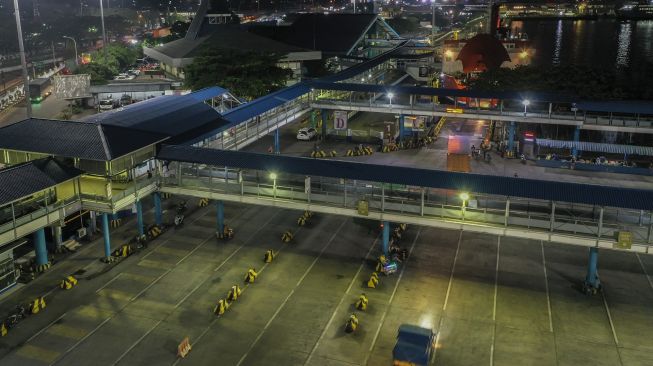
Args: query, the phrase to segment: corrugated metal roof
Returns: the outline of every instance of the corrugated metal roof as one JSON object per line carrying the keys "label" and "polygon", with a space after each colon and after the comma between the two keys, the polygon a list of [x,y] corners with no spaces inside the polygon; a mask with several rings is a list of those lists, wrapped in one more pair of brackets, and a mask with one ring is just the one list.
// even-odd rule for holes
{"label": "corrugated metal roof", "polygon": [[[264,96],[255,100],[241,105],[224,113],[223,117],[230,122],[228,127],[241,123],[298,97],[309,92],[315,82],[302,82]],[[360,63],[331,76],[320,79],[333,82],[347,79],[364,72],[392,58],[394,54],[403,46],[408,42],[404,42],[395,48],[365,62]],[[324,85],[333,85],[328,82]]]}
{"label": "corrugated metal roof", "polygon": [[541,146],[555,148],[573,149],[574,148],[581,151],[600,152],[605,153],[634,155],[649,156],[653,156],[653,147],[645,146],[626,145],[590,142],[541,139],[536,139],[536,145]]}
{"label": "corrugated metal roof", "polygon": [[167,138],[161,134],[130,130],[119,126],[104,126],[91,123],[75,121],[52,120],[31,118],[0,128],[0,149],[39,153],[57,156],[102,161],[109,161],[144,147],[155,144]]}
{"label": "corrugated metal roof", "polygon": [[224,94],[228,90],[217,87],[212,87],[188,94],[179,96],[162,96],[107,112],[87,117],[85,121],[92,122],[106,126],[118,126],[131,129],[170,136],[175,144],[187,139],[194,137],[193,131],[203,131],[219,129],[227,124],[218,112],[202,101]]}
{"label": "corrugated metal roof", "polygon": [[347,14],[343,13],[325,14],[309,13],[311,14],[299,14],[297,18],[291,25],[271,26],[252,25],[250,29],[253,33],[302,48],[318,50],[330,54],[344,54],[354,46],[356,42],[377,18],[377,14]]}
{"label": "corrugated metal roof", "polygon": [[10,167],[4,169],[0,169],[0,206],[28,196],[79,176],[84,173],[81,170],[64,165],[52,158],[45,158]]}
{"label": "corrugated metal roof", "polygon": [[653,190],[646,190],[561,182],[453,172],[332,160],[325,160],[244,152],[197,148],[188,146],[178,146],[164,145],[160,150],[157,157],[162,160],[180,161],[238,168],[330,177],[400,184],[422,187],[427,187],[496,195],[615,207],[649,210],[653,210]]}

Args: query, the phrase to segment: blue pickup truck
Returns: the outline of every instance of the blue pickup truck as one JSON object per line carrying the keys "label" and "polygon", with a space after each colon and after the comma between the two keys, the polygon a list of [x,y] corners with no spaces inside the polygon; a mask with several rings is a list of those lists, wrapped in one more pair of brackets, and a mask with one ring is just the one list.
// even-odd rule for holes
{"label": "blue pickup truck", "polygon": [[424,328],[413,325],[404,324],[399,327],[397,338],[397,342],[393,350],[393,354],[394,366],[428,366],[434,346],[436,335],[431,329]]}

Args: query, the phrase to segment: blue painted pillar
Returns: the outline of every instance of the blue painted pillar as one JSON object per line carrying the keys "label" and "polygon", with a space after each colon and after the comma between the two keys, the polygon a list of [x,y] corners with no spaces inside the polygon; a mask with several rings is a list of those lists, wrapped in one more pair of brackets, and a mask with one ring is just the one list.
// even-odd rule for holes
{"label": "blue painted pillar", "polygon": [[44,228],[42,228],[33,233],[33,239],[34,243],[36,258],[36,264],[39,265],[48,264],[48,254],[46,246],[45,235]]}
{"label": "blue painted pillar", "polygon": [[224,231],[224,202],[220,200],[218,200],[217,202],[216,200],[217,216],[217,227],[218,233],[223,233]]}
{"label": "blue painted pillar", "polygon": [[[576,128],[574,132],[573,139],[574,142],[578,142],[579,141],[580,133],[580,127],[578,126],[576,126]],[[575,146],[574,146],[572,150],[572,156],[578,156],[579,152]]]}
{"label": "blue painted pillar", "polygon": [[274,136],[274,150],[275,154],[280,154],[280,142],[279,129],[278,127],[275,131]]}
{"label": "blue painted pillar", "polygon": [[142,202],[138,201],[134,204],[136,205],[137,213],[137,224],[139,235],[140,236],[144,235],[144,228],[143,215]]}
{"label": "blue painted pillar", "polygon": [[390,225],[388,221],[384,221],[383,224],[383,234],[382,232],[383,238],[383,251],[384,255],[388,256],[389,254],[389,249],[390,229]]}
{"label": "blue painted pillar", "polygon": [[102,217],[102,225],[104,241],[104,246],[105,258],[109,258],[111,255],[110,233],[109,228],[109,221],[108,214],[103,212]]}
{"label": "blue painted pillar", "polygon": [[514,150],[514,143],[515,127],[515,123],[513,120],[511,123],[510,121],[508,132],[508,145],[507,150],[511,152]]}
{"label": "blue painted pillar", "polygon": [[321,112],[322,130],[322,139],[324,140],[326,139],[327,131],[327,125],[328,111],[323,109]]}
{"label": "blue painted pillar", "polygon": [[589,251],[589,259],[588,270],[586,280],[586,284],[590,286],[595,289],[599,289],[600,283],[597,273],[598,253],[598,248],[592,246]]}
{"label": "blue painted pillar", "polygon": [[162,211],[161,200],[161,196],[160,192],[155,192],[154,195],[155,216],[155,223],[158,227],[162,225]]}
{"label": "blue painted pillar", "polygon": [[402,113],[399,117],[399,137],[402,141],[405,133],[405,130],[404,125],[405,117]]}

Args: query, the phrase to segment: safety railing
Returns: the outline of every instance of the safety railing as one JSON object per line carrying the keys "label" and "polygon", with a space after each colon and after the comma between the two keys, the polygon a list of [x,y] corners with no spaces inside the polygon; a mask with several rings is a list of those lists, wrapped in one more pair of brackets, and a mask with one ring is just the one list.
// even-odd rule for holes
{"label": "safety railing", "polygon": [[264,204],[276,205],[276,202],[295,203],[298,209],[308,204],[335,209],[356,209],[360,201],[367,202],[370,212],[414,217],[521,231],[525,235],[535,234],[539,235],[550,234],[572,236],[586,241],[600,240],[613,241],[618,231],[631,231],[634,243],[647,248],[652,244],[653,219],[651,213],[613,208],[603,208],[586,205],[553,202],[486,195],[479,195],[469,192],[470,198],[462,201],[459,192],[410,186],[401,186],[372,182],[341,180],[331,178],[298,176],[275,173],[279,176],[273,180],[269,178],[269,172],[261,172],[227,170],[223,167],[214,167],[182,163],[177,171],[178,175],[162,178],[162,189],[176,187],[198,192],[200,196],[204,193],[214,193],[232,195],[236,201],[243,199],[236,197],[255,198]]}
{"label": "safety railing", "polygon": [[612,116],[601,115],[594,112],[582,113],[569,113],[557,111],[544,111],[511,107],[495,108],[490,109],[430,103],[424,104],[420,103],[406,104],[400,99],[391,104],[387,98],[382,98],[377,101],[372,98],[365,102],[355,101],[348,99],[331,99],[323,98],[311,104],[313,108],[337,109],[386,112],[390,111],[398,113],[402,112],[415,114],[442,115],[481,118],[499,120],[509,120],[538,123],[553,123],[573,125],[601,126],[621,128],[653,129],[653,117],[647,116]]}
{"label": "safety railing", "polygon": [[16,214],[13,203],[8,205],[12,211],[12,216],[11,220],[0,225],[0,245],[17,239],[22,236],[58,220],[63,219],[69,211],[73,211],[79,208],[80,201],[78,196],[72,196],[64,200],[60,200],[50,204],[35,206],[33,210],[26,213]]}

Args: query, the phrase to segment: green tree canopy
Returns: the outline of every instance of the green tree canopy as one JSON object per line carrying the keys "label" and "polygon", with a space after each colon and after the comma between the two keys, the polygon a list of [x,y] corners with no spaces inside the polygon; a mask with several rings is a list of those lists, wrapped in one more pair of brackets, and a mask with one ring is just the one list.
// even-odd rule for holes
{"label": "green tree canopy", "polygon": [[185,68],[185,80],[186,86],[194,90],[206,87],[218,85],[231,91],[234,95],[251,100],[267,94],[285,86],[287,81],[292,77],[292,71],[277,66],[282,56],[276,54],[245,51],[222,50],[213,48],[208,48],[203,51],[202,55],[195,58],[193,63]]}

